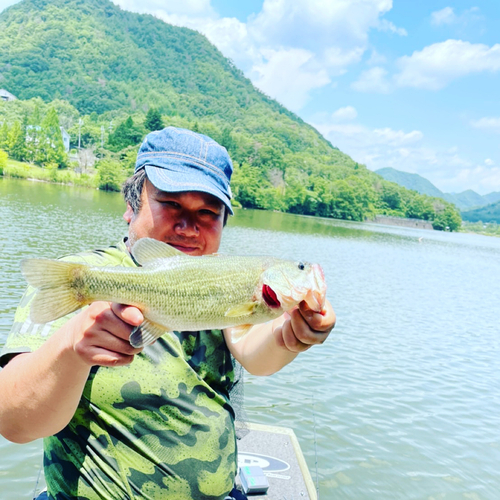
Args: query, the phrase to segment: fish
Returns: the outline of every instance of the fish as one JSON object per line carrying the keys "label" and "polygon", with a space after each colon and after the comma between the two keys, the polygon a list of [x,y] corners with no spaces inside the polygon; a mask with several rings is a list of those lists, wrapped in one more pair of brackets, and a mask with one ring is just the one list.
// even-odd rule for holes
{"label": "fish", "polygon": [[324,274],[320,265],[265,256],[241,256],[218,254],[190,256],[163,242],[150,238],[141,238],[132,247],[131,254],[140,267],[125,267],[121,266],[101,267],[50,259],[24,259],[21,263],[21,270],[27,282],[37,290],[30,311],[30,320],[35,323],[48,323],[73,312],[95,301],[109,301],[137,307],[143,312],[144,322],[132,332],[129,340],[132,346],[140,348],[149,345],[168,332],[231,328],[231,342],[238,342],[253,325],[267,322],[280,316],[304,300],[312,311],[322,312],[325,306],[326,286]]}

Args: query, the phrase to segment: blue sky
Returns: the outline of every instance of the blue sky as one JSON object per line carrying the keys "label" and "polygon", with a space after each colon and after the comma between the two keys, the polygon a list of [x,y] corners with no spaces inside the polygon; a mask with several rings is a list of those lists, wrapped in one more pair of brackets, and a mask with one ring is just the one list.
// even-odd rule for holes
{"label": "blue sky", "polygon": [[[335,145],[359,162],[374,170],[385,167],[422,174],[444,192],[458,192],[471,188],[482,194],[500,190],[500,39],[500,10],[497,0],[432,0],[229,0],[112,0],[124,9],[139,12],[149,12],[170,23],[194,28],[203,33],[252,80],[254,84],[314,126]],[[0,0],[0,10],[16,1]]]}

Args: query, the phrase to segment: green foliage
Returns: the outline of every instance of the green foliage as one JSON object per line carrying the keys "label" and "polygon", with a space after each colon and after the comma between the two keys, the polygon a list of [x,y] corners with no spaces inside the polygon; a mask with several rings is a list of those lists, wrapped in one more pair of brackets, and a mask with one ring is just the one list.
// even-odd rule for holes
{"label": "green foliage", "polygon": [[7,166],[8,154],[4,151],[0,149],[0,175],[3,175],[4,168]]}
{"label": "green foliage", "polygon": [[493,236],[500,237],[500,225],[495,222],[488,223],[484,223],[480,221],[476,222],[472,222],[464,221],[462,225],[461,230],[465,232],[469,232],[481,234],[489,236]]}
{"label": "green foliage", "polygon": [[146,132],[140,127],[135,125],[131,116],[129,116],[126,120],[120,123],[114,132],[109,135],[108,142],[108,148],[112,151],[116,152],[128,147],[138,145],[141,141]]}
{"label": "green foliage", "polygon": [[457,231],[461,226],[462,220],[457,210],[453,205],[449,204],[442,211],[437,214],[432,223],[434,229],[441,230]]}
{"label": "green foliage", "polygon": [[57,169],[57,165],[51,164],[47,168],[43,168],[14,161],[9,159],[6,166],[3,170],[4,177],[11,177],[25,179],[36,179],[45,181],[69,184],[85,187],[96,188],[96,176],[82,175],[76,174],[68,170]]}
{"label": "green foliage", "polygon": [[120,162],[112,159],[104,159],[97,164],[98,178],[97,184],[99,189],[109,191],[120,191],[122,184],[126,178],[126,174]]}
{"label": "green foliage", "polygon": [[63,141],[61,133],[58,114],[54,107],[50,107],[41,124],[40,145],[40,153],[41,163],[49,165],[50,164],[56,165],[56,167],[62,167],[67,165],[67,156],[65,152]]}
{"label": "green foliage", "polygon": [[9,129],[8,125],[6,121],[4,121],[0,128],[0,149],[6,150],[8,147],[8,137]]}
{"label": "green foliage", "polygon": [[480,222],[489,223],[494,222],[498,224],[500,223],[500,202],[498,201],[483,207],[473,210],[462,212],[462,216],[464,220],[472,222]]}
{"label": "green foliage", "polygon": [[8,133],[8,139],[7,143],[8,151],[11,157],[16,160],[23,160],[25,156],[26,152],[26,144],[25,135],[20,121],[16,121],[10,129]]}
{"label": "green foliage", "polygon": [[149,131],[154,131],[163,129],[164,127],[161,115],[158,109],[154,108],[149,108],[144,123],[144,127]]}

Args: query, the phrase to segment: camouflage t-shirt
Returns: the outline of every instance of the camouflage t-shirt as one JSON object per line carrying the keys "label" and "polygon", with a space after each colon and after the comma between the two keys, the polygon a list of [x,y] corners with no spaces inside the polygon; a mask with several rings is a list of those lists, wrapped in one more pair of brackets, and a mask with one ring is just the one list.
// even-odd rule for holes
{"label": "camouflage t-shirt", "polygon": [[[68,425],[60,432],[44,439],[44,469],[50,499],[114,500],[135,499],[215,500],[223,498],[231,490],[236,472],[236,444],[233,413],[228,394],[234,379],[233,363],[220,330],[195,332],[178,332],[164,335],[153,345],[146,347],[128,367],[93,367],[84,389],[77,411]],[[70,317],[65,317],[45,325],[35,325],[29,321],[30,304],[35,292],[32,288],[28,288],[17,310],[13,327],[1,354],[0,363],[4,364],[13,354],[34,351]],[[135,266],[123,242],[117,246],[64,258],[71,261],[101,266]]]}

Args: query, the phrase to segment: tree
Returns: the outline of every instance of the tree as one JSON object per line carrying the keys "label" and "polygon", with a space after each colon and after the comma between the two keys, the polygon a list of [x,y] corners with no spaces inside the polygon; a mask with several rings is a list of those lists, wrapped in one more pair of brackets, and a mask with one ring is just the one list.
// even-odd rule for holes
{"label": "tree", "polygon": [[144,134],[142,130],[134,124],[132,117],[130,115],[126,120],[120,123],[114,132],[109,135],[108,139],[109,149],[115,152],[117,152],[127,147],[136,145],[140,143]]}
{"label": "tree", "polygon": [[99,162],[97,166],[98,172],[98,187],[103,190],[110,191],[120,191],[122,185],[125,179],[125,173],[120,162],[110,159],[104,159]]}
{"label": "tree", "polygon": [[33,111],[28,118],[25,131],[26,135],[26,159],[32,163],[36,162],[40,163],[43,161],[41,149],[41,117],[40,106],[37,100]]}
{"label": "tree", "polygon": [[234,139],[232,137],[230,128],[226,126],[223,130],[220,141],[219,141],[222,146],[225,147],[228,152],[231,153],[235,145]]}
{"label": "tree", "polygon": [[155,108],[149,108],[144,123],[145,128],[150,131],[163,130],[164,126],[160,112]]}
{"label": "tree", "polygon": [[4,149],[3,150],[7,149],[8,145],[8,138],[9,128],[7,122],[5,120],[0,128],[0,149]]}
{"label": "tree", "polygon": [[3,171],[6,166],[7,166],[8,154],[4,151],[0,149],[0,174],[3,174]]}
{"label": "tree", "polygon": [[42,153],[42,161],[44,164],[53,163],[61,167],[67,165],[67,156],[65,150],[57,112],[54,107],[50,107],[42,123],[41,128],[40,141]]}
{"label": "tree", "polygon": [[25,134],[19,121],[16,121],[9,131],[8,138],[8,150],[9,154],[12,158],[16,160],[21,161],[25,159],[26,149],[26,145]]}
{"label": "tree", "polygon": [[460,215],[455,207],[451,205],[447,205],[444,210],[437,214],[432,224],[434,229],[439,230],[445,230],[454,231],[458,230],[461,226],[462,220]]}

